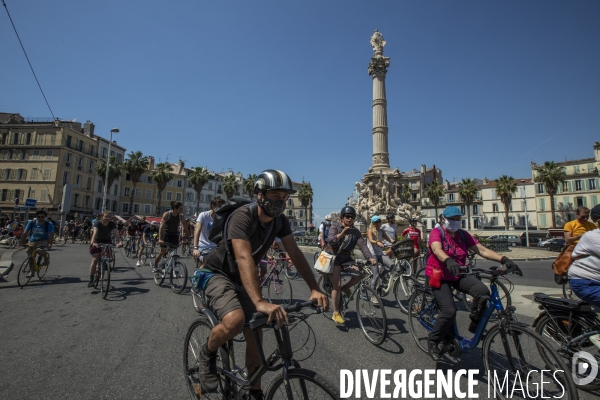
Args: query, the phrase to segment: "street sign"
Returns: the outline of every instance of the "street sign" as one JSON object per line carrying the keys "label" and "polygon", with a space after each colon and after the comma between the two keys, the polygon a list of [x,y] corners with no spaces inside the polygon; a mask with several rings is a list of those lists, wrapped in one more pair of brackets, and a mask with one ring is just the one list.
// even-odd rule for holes
{"label": "street sign", "polygon": [[37,202],[37,200],[36,199],[32,199],[28,198],[25,202],[25,207],[35,207]]}

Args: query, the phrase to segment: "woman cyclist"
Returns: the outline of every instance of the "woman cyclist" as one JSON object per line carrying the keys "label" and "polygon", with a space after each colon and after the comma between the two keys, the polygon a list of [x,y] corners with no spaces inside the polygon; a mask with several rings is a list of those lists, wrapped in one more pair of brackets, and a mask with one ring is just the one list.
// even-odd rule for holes
{"label": "woman cyclist", "polygon": [[[385,270],[390,270],[393,264],[392,260],[388,257],[391,252],[391,248],[386,256],[383,251],[385,246],[384,239],[389,242],[392,242],[391,238],[381,229],[382,221],[379,216],[376,215],[371,218],[371,223],[367,232],[367,245],[370,252],[376,258],[377,263],[370,266],[373,273],[371,284],[371,286],[375,291],[380,273],[379,265],[385,265]],[[372,295],[371,300],[372,303],[377,304],[378,302],[376,297]]]}
{"label": "woman cyclist", "polygon": [[94,278],[101,251],[99,244],[112,244],[111,232],[114,233],[118,241],[117,247],[122,246],[121,238],[118,232],[116,224],[111,219],[110,211],[105,211],[97,221],[92,231],[91,244],[89,250],[92,257],[89,273],[89,278],[88,287],[94,287]]}
{"label": "woman cyclist", "polygon": [[470,294],[473,298],[473,304],[470,316],[471,322],[468,328],[470,332],[474,333],[481,318],[481,312],[490,294],[488,287],[473,275],[459,275],[466,264],[468,249],[486,259],[504,264],[506,268],[512,270],[519,275],[523,275],[520,268],[505,256],[500,255],[482,245],[466,231],[460,229],[462,213],[457,206],[447,206],[443,213],[444,221],[442,226],[433,229],[430,234],[428,246],[432,255],[428,257],[426,269],[427,283],[431,288],[440,311],[429,337],[428,347],[431,358],[435,361],[440,361],[442,351],[440,345],[451,328],[456,316],[456,308],[452,292],[452,288]]}
{"label": "woman cyclist", "polygon": [[335,255],[331,280],[333,285],[332,294],[331,294],[334,312],[332,318],[337,324],[344,325],[344,320],[339,312],[340,288],[348,298],[351,294],[350,288],[360,281],[360,277],[354,276],[341,288],[341,275],[342,267],[345,271],[352,272],[359,272],[352,255],[355,247],[357,244],[365,258],[370,260],[371,264],[376,264],[376,260],[372,255],[367,246],[360,231],[353,225],[356,218],[356,210],[350,206],[345,206],[340,213],[341,221],[333,223],[329,231],[327,252],[331,254]]}

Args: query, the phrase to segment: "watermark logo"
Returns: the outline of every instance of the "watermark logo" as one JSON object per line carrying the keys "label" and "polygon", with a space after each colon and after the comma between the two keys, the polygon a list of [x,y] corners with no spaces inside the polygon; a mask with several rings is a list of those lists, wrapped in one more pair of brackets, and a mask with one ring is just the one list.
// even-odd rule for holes
{"label": "watermark logo", "polygon": [[580,351],[575,353],[572,359],[572,373],[573,381],[578,385],[586,385],[594,381],[597,375],[598,371],[598,361],[589,353],[584,351]]}

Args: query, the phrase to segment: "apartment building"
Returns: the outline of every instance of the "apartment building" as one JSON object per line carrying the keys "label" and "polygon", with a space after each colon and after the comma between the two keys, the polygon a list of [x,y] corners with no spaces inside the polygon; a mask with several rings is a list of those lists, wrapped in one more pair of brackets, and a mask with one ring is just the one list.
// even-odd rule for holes
{"label": "apartment building", "polygon": [[[304,231],[309,227],[311,222],[313,222],[313,204],[311,202],[306,209],[302,205],[298,197],[298,192],[304,183],[298,182],[292,182],[296,193],[291,195],[287,204],[285,214],[290,221],[290,226],[293,231]],[[308,184],[310,187],[310,182],[303,182]]]}
{"label": "apartment building", "polygon": [[159,205],[159,192],[156,184],[150,176],[155,169],[155,158],[152,156],[148,156],[148,169],[144,172],[133,193],[133,206],[131,211],[129,207],[131,193],[134,189],[133,184],[128,173],[124,169],[123,172],[121,182],[122,187],[119,200],[120,206],[118,212],[124,216],[136,215],[159,216],[170,209],[170,201],[179,201],[184,202],[187,183],[186,184],[187,173],[184,167],[184,163],[181,159],[177,164],[170,164],[173,175],[172,180],[168,182],[160,197],[160,208]]}
{"label": "apartment building", "polygon": [[517,190],[513,195],[509,209],[508,226],[506,226],[505,219],[505,211],[504,206],[496,190],[497,180],[490,180],[484,178],[478,188],[481,192],[482,204],[481,228],[485,230],[524,230],[527,223],[528,229],[537,229],[537,223],[535,193],[535,188],[534,184],[530,178],[516,178]]}
{"label": "apartment building", "polygon": [[[118,204],[120,200],[120,190],[122,185],[121,181],[125,178],[123,172],[120,177],[114,180],[107,192],[107,209],[115,213],[119,212]],[[102,200],[103,202],[104,189],[102,181],[103,177],[96,175],[94,183],[94,214],[96,215],[102,211],[103,207]],[[114,140],[110,145],[110,157],[115,157],[115,163],[123,163],[125,158],[126,149],[123,147],[118,145],[116,140]],[[108,155],[109,140],[106,139],[100,136],[94,136],[97,141],[97,147],[99,151],[98,155],[100,159],[106,160]],[[93,134],[93,124],[91,124],[91,129]],[[89,124],[88,120],[85,125]]]}
{"label": "apartment building", "polygon": [[[565,181],[560,184],[554,197],[554,205],[556,212],[556,223],[558,229],[569,221],[575,219],[575,211],[580,206],[591,208],[599,204],[600,188],[599,176],[600,158],[600,143],[595,142],[593,148],[595,157],[561,162],[556,162],[557,165],[561,166],[566,175]],[[543,184],[536,183],[535,188],[537,220],[540,228],[552,228],[552,220],[550,198]],[[537,168],[542,165],[531,162],[532,177],[536,178]]]}
{"label": "apartment building", "polygon": [[[188,179],[186,186],[186,197],[184,205],[184,208],[186,215],[196,215],[201,212],[210,210],[210,203],[213,198],[217,196],[226,199],[227,197],[223,189],[223,180],[226,176],[235,175],[238,187],[233,196],[245,198],[250,198],[250,194],[243,188],[243,174],[239,172],[234,174],[232,171],[217,173],[209,171],[209,181],[204,185],[199,197]],[[199,199],[199,211],[196,213],[196,207],[198,197]],[[191,171],[192,170],[188,170],[188,176]]]}
{"label": "apartment building", "polygon": [[[440,215],[447,205],[453,205],[459,207],[464,215],[462,222],[462,228],[467,230],[468,224],[467,220],[469,217],[467,210],[470,214],[471,229],[482,229],[483,223],[482,219],[483,215],[482,210],[483,201],[481,195],[481,191],[479,187],[482,183],[482,179],[475,179],[477,190],[474,201],[468,210],[463,200],[459,194],[458,183],[451,183],[447,180],[443,183],[444,196],[440,197],[436,212]],[[421,219],[425,230],[431,230],[437,222],[438,218],[436,214],[435,207],[427,197],[423,197],[420,202],[420,208],[425,213],[425,217]]]}
{"label": "apartment building", "polygon": [[23,208],[15,208],[15,199],[18,199],[19,206],[23,206],[27,198],[37,199],[36,208],[45,208],[54,219],[60,219],[59,212],[65,184],[70,184],[72,188],[71,197],[65,201],[63,211],[67,211],[66,218],[79,218],[92,215],[94,203],[94,181],[96,177],[95,167],[98,159],[98,140],[87,122],[84,128],[80,122],[39,118],[26,120],[18,114],[0,113],[0,209],[5,213],[23,212]]}
{"label": "apartment building", "polygon": [[434,165],[430,168],[427,168],[426,165],[421,165],[420,170],[414,169],[409,172],[401,172],[402,177],[401,180],[401,184],[407,184],[410,190],[410,199],[409,203],[416,209],[421,206],[429,204],[425,191],[427,188],[428,184],[435,180],[441,183],[443,182],[442,171]]}

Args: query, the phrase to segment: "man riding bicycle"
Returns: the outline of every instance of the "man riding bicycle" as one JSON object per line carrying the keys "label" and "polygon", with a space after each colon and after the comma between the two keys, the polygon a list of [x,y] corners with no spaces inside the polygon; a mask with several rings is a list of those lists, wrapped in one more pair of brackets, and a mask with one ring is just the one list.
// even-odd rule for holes
{"label": "man riding bicycle", "polygon": [[[212,392],[218,388],[218,379],[216,367],[216,353],[219,347],[242,331],[246,339],[246,362],[247,372],[250,376],[260,364],[260,358],[257,347],[249,328],[243,328],[244,322],[249,321],[253,313],[260,311],[268,316],[268,322],[276,321],[279,327],[288,321],[287,314],[281,306],[270,303],[263,299],[257,278],[257,265],[265,255],[275,237],[280,237],[301,275],[311,290],[310,299],[317,299],[318,305],[327,309],[327,300],[325,295],[321,292],[304,255],[298,247],[292,234],[288,219],[283,214],[290,195],[296,192],[288,175],[279,170],[265,170],[256,179],[254,190],[257,202],[241,206],[231,213],[224,227],[225,236],[205,259],[205,265],[212,273],[205,288],[205,294],[209,304],[221,322],[213,328],[206,344],[200,351],[199,364],[200,379],[205,391]],[[259,380],[250,390],[251,399],[263,399]]]}
{"label": "man riding bicycle", "polygon": [[189,235],[189,222],[184,218],[183,211],[183,204],[178,201],[171,201],[171,210],[164,213],[160,225],[158,238],[159,238],[160,251],[156,258],[155,257],[153,272],[156,272],[160,261],[163,256],[168,250],[166,243],[168,243],[175,247],[179,246],[180,228],[179,230],[181,224],[185,235]]}
{"label": "man riding bicycle", "polygon": [[319,247],[322,249],[326,246],[332,219],[330,215],[327,215],[324,222],[319,226]]}
{"label": "man riding bicycle", "polygon": [[149,246],[149,240],[153,237],[154,233],[158,232],[158,224],[155,220],[150,224],[146,224],[142,232],[140,240],[140,244],[137,256],[138,258],[136,265],[138,267],[142,265],[141,259],[144,249]]}
{"label": "man riding bicycle", "polygon": [[204,261],[201,256],[202,251],[216,247],[216,244],[212,242],[208,239],[209,232],[212,226],[215,213],[215,210],[221,207],[225,202],[221,197],[217,196],[212,199],[210,203],[211,211],[206,211],[199,214],[197,218],[194,233],[194,248],[193,254],[194,258],[198,259],[201,266]]}
{"label": "man riding bicycle", "polygon": [[370,261],[372,265],[376,265],[377,261],[369,250],[361,233],[354,225],[356,217],[356,210],[350,206],[345,206],[340,213],[341,221],[333,223],[329,231],[328,246],[325,251],[331,254],[335,255],[332,275],[331,280],[333,287],[331,295],[333,311],[332,318],[337,324],[343,325],[345,322],[339,311],[340,286],[346,297],[350,297],[351,293],[350,288],[360,281],[360,276],[352,276],[348,283],[341,287],[341,275],[342,269],[347,272],[359,273],[358,268],[353,258],[353,251],[356,245],[358,245],[364,257]]}
{"label": "man riding bicycle", "polygon": [[[29,221],[25,229],[25,233],[21,235],[21,244],[24,245],[28,237],[29,241],[27,247],[27,252],[28,256],[32,256],[34,253],[42,256],[43,260],[40,262],[39,267],[48,265],[49,254],[44,250],[38,248],[41,247],[46,247],[47,250],[51,249],[54,238],[54,225],[47,221],[45,221],[48,213],[44,210],[37,210],[36,215],[36,219]],[[29,278],[36,272],[32,269],[27,276]]]}

